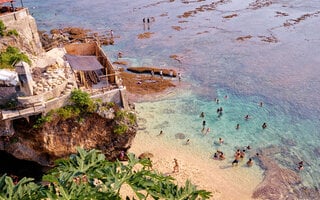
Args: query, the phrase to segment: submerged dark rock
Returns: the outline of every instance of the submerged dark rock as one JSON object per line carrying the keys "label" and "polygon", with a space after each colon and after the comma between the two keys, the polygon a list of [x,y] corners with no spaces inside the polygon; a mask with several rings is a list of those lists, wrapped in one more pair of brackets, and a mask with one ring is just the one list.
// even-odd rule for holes
{"label": "submerged dark rock", "polygon": [[175,138],[178,139],[185,139],[186,137],[184,133],[177,133],[176,135],[175,133]]}
{"label": "submerged dark rock", "polygon": [[320,199],[320,195],[319,191],[315,188],[311,188],[307,187],[302,184],[300,175],[298,170],[296,170],[280,167],[279,165],[273,157],[275,153],[281,153],[281,148],[275,146],[271,146],[263,149],[260,149],[259,156],[256,157],[260,165],[265,171],[264,176],[265,174],[264,180],[259,184],[257,188],[254,192],[252,196],[253,198],[262,199],[309,199],[313,197],[312,199]]}

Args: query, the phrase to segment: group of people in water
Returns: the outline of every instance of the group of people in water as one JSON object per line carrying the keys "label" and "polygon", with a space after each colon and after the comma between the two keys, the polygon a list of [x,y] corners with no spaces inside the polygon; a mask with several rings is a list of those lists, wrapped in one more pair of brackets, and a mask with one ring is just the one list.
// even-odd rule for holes
{"label": "group of people in water", "polygon": [[[232,163],[232,166],[236,166],[245,158],[246,152],[246,151],[251,149],[251,148],[250,144],[243,149],[242,150],[238,149],[237,150],[234,155],[234,159]],[[214,153],[213,158],[214,159],[218,160],[222,160],[226,159],[225,155],[222,151],[218,150]],[[202,130],[201,132],[205,135],[209,133],[210,128],[207,128],[206,130],[206,122],[207,121],[203,120],[202,125]],[[250,157],[246,163],[247,166],[249,167],[253,166],[254,162],[252,157]],[[220,106],[217,110],[218,118],[219,118],[222,116],[223,112],[223,108],[221,107]],[[223,143],[224,145],[224,141],[222,137],[219,137],[218,144],[222,145]],[[244,118],[246,121],[252,118],[248,114],[244,116]],[[262,129],[266,129],[267,128],[267,124],[265,121],[262,125]],[[205,117],[205,113],[203,112],[200,113],[200,118],[204,119]],[[218,104],[220,103],[220,101],[217,97],[213,100]],[[240,125],[239,122],[236,126],[236,130],[240,129]],[[263,102],[260,102],[259,105],[261,107],[263,106]],[[224,98],[227,99],[228,97],[226,94]]]}
{"label": "group of people in water", "polygon": [[[249,145],[247,146],[246,146],[241,149],[238,148],[234,154],[234,158],[232,162],[232,166],[238,166],[240,162],[241,162],[245,159],[246,153],[252,149],[253,148]],[[203,119],[202,124],[202,131],[201,131],[203,135],[207,135],[210,131],[210,127],[206,127],[207,124],[205,118],[205,112],[201,112],[199,117]],[[225,153],[220,150],[217,150],[213,155],[212,159],[219,160],[224,160],[227,158],[226,157]],[[247,161],[246,162],[246,166],[251,168],[254,164],[254,157],[249,157]],[[176,159],[173,160],[175,164],[173,169],[173,173],[178,172],[179,170],[179,166]],[[297,169],[300,170],[298,171],[303,170],[304,166],[303,160],[298,163]],[[219,107],[217,110],[218,116],[219,118],[221,116],[223,112],[223,108]],[[223,137],[219,137],[218,144],[223,146],[224,142]],[[246,121],[252,118],[250,115],[245,115],[244,118]],[[265,121],[262,125],[262,129],[266,129],[267,128],[267,124]],[[190,143],[190,138],[187,138],[185,145],[189,145]],[[240,129],[240,125],[239,123],[235,126],[236,130]],[[215,103],[219,104],[219,99],[215,99]],[[258,153],[256,153],[255,157],[259,157],[261,155]],[[262,108],[263,104],[261,101],[259,104],[260,108],[261,106]],[[160,135],[164,134],[163,133],[162,129],[159,134]],[[229,98],[226,95],[225,98]]]}

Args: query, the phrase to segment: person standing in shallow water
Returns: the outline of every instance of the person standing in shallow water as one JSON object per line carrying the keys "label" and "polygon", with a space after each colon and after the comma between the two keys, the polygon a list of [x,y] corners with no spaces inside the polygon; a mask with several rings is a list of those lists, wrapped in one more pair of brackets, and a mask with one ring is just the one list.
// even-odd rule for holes
{"label": "person standing in shallow water", "polygon": [[236,126],[236,130],[237,130],[241,127],[240,126],[238,123]]}
{"label": "person standing in shallow water", "polygon": [[200,117],[202,118],[206,117],[205,116],[204,112],[201,112]]}
{"label": "person standing in shallow water", "polygon": [[247,164],[248,167],[252,167],[254,162],[253,162],[252,158],[249,158],[249,159],[246,164]]}
{"label": "person standing in shallow water", "polygon": [[265,123],[263,123],[262,127],[263,129],[267,128],[267,124]]}

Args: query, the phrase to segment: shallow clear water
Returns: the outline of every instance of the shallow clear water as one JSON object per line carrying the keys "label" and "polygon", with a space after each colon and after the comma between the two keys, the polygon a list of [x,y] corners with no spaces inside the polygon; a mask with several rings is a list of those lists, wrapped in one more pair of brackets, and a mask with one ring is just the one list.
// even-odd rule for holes
{"label": "shallow clear water", "polygon": [[[113,30],[116,37],[115,45],[103,47],[111,59],[116,59],[117,51],[122,51],[125,59],[133,66],[154,65],[174,68],[183,73],[183,81],[190,85],[186,90],[179,88],[175,91],[176,96],[154,102],[139,103],[136,108],[147,121],[149,132],[158,133],[161,128],[167,133],[168,140],[172,139],[177,132],[185,133],[194,142],[194,148],[213,153],[217,148],[221,148],[229,154],[233,154],[235,148],[250,145],[255,148],[267,146],[273,144],[286,148],[283,154],[273,156],[280,165],[295,170],[297,161],[304,160],[307,164],[302,174],[304,184],[313,187],[319,187],[320,173],[320,162],[318,158],[320,151],[320,83],[319,79],[320,73],[320,35],[320,2],[316,0],[273,1],[271,5],[255,9],[251,0],[242,1],[228,0],[223,3],[212,4],[213,1],[148,1],[144,0],[130,1],[81,0],[77,1],[56,1],[25,0],[24,3],[36,19],[40,30],[49,30],[53,28],[69,26],[82,26],[98,32]],[[202,111],[206,113],[206,122],[211,131],[206,137],[201,134],[202,120],[199,115]],[[146,31],[154,32],[150,39],[139,40],[137,35]],[[213,144],[219,137],[223,137],[227,144],[221,147]],[[141,20],[146,17],[154,17],[155,21],[145,26]],[[219,119],[216,112],[218,107],[223,107],[224,113]],[[191,17],[181,17],[186,11],[194,11]],[[181,63],[169,57],[174,54],[179,56]],[[267,122],[268,128],[262,131],[261,126],[263,122]],[[247,113],[253,117],[247,121],[243,118]],[[219,106],[214,102],[214,98],[220,98]],[[239,41],[242,36],[252,36],[250,38]],[[235,129],[236,123],[240,123],[240,130]],[[264,102],[263,108],[258,105],[260,101]],[[233,13],[238,16],[225,18]],[[172,27],[177,25],[181,30],[177,30]],[[290,24],[284,27],[284,23]]]}

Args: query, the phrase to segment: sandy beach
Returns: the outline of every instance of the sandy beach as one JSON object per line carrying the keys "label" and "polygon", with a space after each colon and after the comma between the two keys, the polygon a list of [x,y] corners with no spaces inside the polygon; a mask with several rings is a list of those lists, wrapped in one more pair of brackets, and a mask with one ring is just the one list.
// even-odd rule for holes
{"label": "sandy beach", "polygon": [[[192,142],[188,145],[184,145],[183,140],[168,138],[166,134],[160,136],[156,133],[152,132],[152,128],[145,123],[149,117],[154,118],[149,113],[145,113],[141,110],[137,110],[139,129],[135,138],[129,151],[137,156],[145,152],[149,152],[155,155],[151,158],[153,166],[153,169],[167,175],[174,177],[179,185],[183,186],[187,178],[200,189],[204,189],[213,193],[211,199],[231,200],[236,199],[244,199],[242,200],[252,199],[252,195],[257,186],[263,179],[262,171],[256,164],[252,167],[247,167],[246,163],[249,158],[245,157],[238,166],[232,167],[233,155],[226,155],[226,159],[222,161],[212,159],[212,152],[204,152],[194,147]],[[128,89],[128,95],[131,102],[147,101],[151,99],[158,99],[164,96],[171,96],[175,87],[171,86],[171,81],[165,80],[169,82],[164,84],[159,77],[155,77],[156,81],[151,84],[143,86],[128,82],[130,80],[136,80],[132,77],[149,80],[149,76],[134,75],[131,77],[122,76],[125,84]],[[179,172],[173,174],[174,160],[176,158],[179,165]],[[182,85],[179,84],[179,87],[187,87]],[[161,93],[159,90],[161,87]]]}
{"label": "sandy beach", "polygon": [[[232,167],[231,162],[233,161],[228,158],[224,161],[220,161],[211,159],[209,154],[196,153],[190,149],[192,144],[186,145],[176,144],[175,141],[169,142],[164,140],[164,138],[155,134],[150,134],[144,131],[139,131],[136,136],[129,152],[135,153],[137,156],[144,152],[150,152],[155,156],[151,159],[153,163],[153,169],[175,178],[179,185],[183,185],[187,179],[190,179],[193,184],[197,185],[198,189],[205,189],[212,192],[212,199],[221,199],[225,200],[230,199],[252,199],[251,195],[258,184],[262,181],[261,177],[262,177],[261,171],[256,170],[257,165],[251,168],[246,167],[245,160],[238,164],[240,166]],[[179,172],[173,174],[174,158],[178,159],[179,167]]]}

